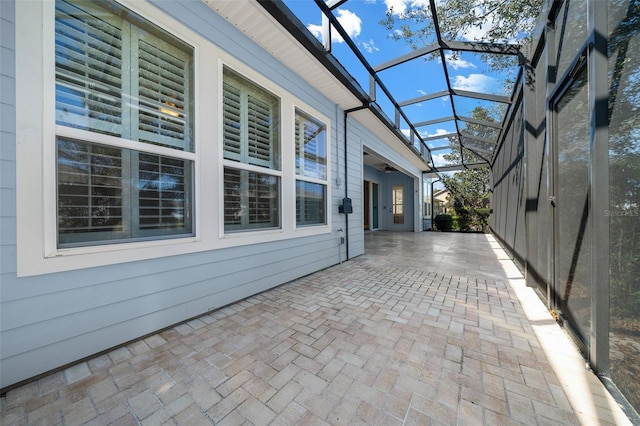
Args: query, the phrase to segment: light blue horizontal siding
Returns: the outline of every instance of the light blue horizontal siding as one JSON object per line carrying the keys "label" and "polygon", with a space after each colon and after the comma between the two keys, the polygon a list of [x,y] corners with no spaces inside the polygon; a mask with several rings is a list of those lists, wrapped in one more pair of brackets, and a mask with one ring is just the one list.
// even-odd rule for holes
{"label": "light blue horizontal siding", "polygon": [[[186,271],[180,270],[117,282],[111,282],[84,290],[84,295],[62,293],[50,302],[68,306],[68,312],[61,312],[57,315],[39,315],[39,321],[14,327],[3,332],[3,340],[11,345],[2,344],[3,372],[3,380],[21,380],[20,373],[25,361],[38,352],[43,360],[58,359],[57,365],[66,364],[76,359],[117,345],[140,336],[222,306],[332,265],[338,262],[338,248],[336,238],[328,238],[324,241],[297,247],[297,256],[292,256],[290,251],[270,252],[268,256],[254,254],[250,263],[263,263],[248,270],[242,270],[242,266],[229,265],[229,261],[206,265]],[[22,307],[28,311],[22,314],[36,315],[38,310],[47,308],[46,296],[36,303],[33,299],[26,300]],[[64,299],[94,301],[103,297],[108,299],[82,309],[69,301],[65,303]],[[142,287],[148,291],[140,296],[132,295],[127,289]],[[234,259],[235,263],[248,264],[249,253],[245,258]],[[263,257],[272,257],[272,262],[264,261]],[[3,317],[17,314],[3,312]],[[122,297],[123,291],[129,298]],[[87,347],[93,348],[87,354]],[[108,323],[104,318],[112,318]]]}
{"label": "light blue horizontal siding", "polygon": [[[261,271],[260,279],[298,266],[296,261],[326,251],[327,256],[337,262],[337,251],[332,251],[336,241],[332,234],[322,236],[297,239],[280,242],[280,248],[273,247],[275,243],[269,245],[269,251],[261,251],[261,245],[244,247],[243,254],[229,259],[213,260],[203,264],[195,265],[152,269],[148,268],[145,261],[126,264],[148,272],[104,281],[74,289],[64,290],[11,300],[9,295],[3,298],[4,303],[12,302],[0,313],[3,324],[3,330],[8,331],[56,317],[84,312],[158,294],[170,295],[172,299],[166,302],[170,304],[178,304],[190,300],[192,296],[188,287],[192,286],[196,288],[203,283],[208,283],[201,290],[197,290],[193,297],[203,293],[215,293],[256,279],[256,271]],[[71,304],[67,301],[74,298],[80,298],[87,301],[81,306]],[[211,259],[213,253],[223,253],[228,250],[220,250],[208,253]],[[95,275],[100,274],[97,267],[91,270]],[[181,264],[175,256],[171,261]],[[282,265],[282,261],[290,261],[289,265]],[[252,268],[246,270],[246,264],[251,264]],[[180,293],[172,294],[178,288]],[[210,307],[220,307],[219,303]],[[197,255],[183,255],[188,257]]]}
{"label": "light blue horizontal siding", "polygon": [[[16,230],[16,194],[15,190],[16,180],[15,170],[16,164],[15,85],[15,25],[15,6],[13,1],[0,1],[0,286],[0,295],[4,294],[5,284],[5,275],[15,273],[16,267]],[[0,341],[0,345],[4,342]]]}
{"label": "light blue horizontal siding", "polygon": [[[363,192],[362,188],[363,180],[362,175],[363,159],[362,134],[359,123],[350,115],[347,121],[347,167],[349,196],[352,200],[353,213],[349,215],[349,256],[352,258],[364,254]],[[373,137],[367,131],[366,137]]]}
{"label": "light blue horizontal siding", "polygon": [[[201,2],[158,2],[158,7],[180,20],[332,119],[332,135],[331,178],[332,194],[330,211],[334,232],[324,235],[122,264],[25,278],[16,277],[15,132],[15,71],[13,27],[14,1],[0,1],[2,32],[0,79],[2,115],[0,119],[0,197],[0,278],[2,285],[0,296],[0,333],[1,388],[112,347],[334,264],[344,257],[344,246],[338,246],[342,234],[334,231],[345,227],[343,214],[337,213],[344,192],[343,112],[297,75],[285,67]],[[349,216],[349,245],[351,258],[364,253],[362,181],[364,177],[362,157],[363,144],[386,157],[392,162],[413,172],[413,167],[381,139],[373,135],[351,116],[348,122],[347,180],[349,196],[353,199],[354,213]]]}
{"label": "light blue horizontal siding", "polygon": [[[15,164],[16,158],[15,113],[14,2],[3,0],[0,4],[2,34],[0,79],[2,84],[0,130],[1,145],[0,206],[0,278],[2,285],[0,296],[0,388],[7,386],[198,315],[340,262],[340,234],[333,232],[323,235],[121,264],[24,278],[16,277],[16,243]],[[338,205],[344,194],[344,160],[342,132],[342,111],[297,75],[285,67],[204,4],[196,1],[171,2],[159,0],[158,7],[173,16],[332,119],[332,184],[331,214],[334,229],[344,228],[344,215],[338,214]],[[350,195],[361,204],[361,195],[361,145],[349,153],[349,179]],[[361,216],[351,215],[353,227],[349,235],[355,240],[353,252],[363,253]]]}

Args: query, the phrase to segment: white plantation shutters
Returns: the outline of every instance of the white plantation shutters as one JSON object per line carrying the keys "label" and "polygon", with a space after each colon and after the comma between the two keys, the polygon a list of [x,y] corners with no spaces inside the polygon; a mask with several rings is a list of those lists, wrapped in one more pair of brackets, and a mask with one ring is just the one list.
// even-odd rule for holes
{"label": "white plantation shutters", "polygon": [[[193,162],[177,152],[193,152],[192,86],[193,70],[192,49],[159,28],[114,4],[102,8],[89,1],[71,1],[57,0],[55,29],[56,83],[56,125],[83,130],[86,140],[74,140],[58,136],[58,242],[61,247],[112,242],[117,240],[192,234],[192,208]],[[111,135],[137,144],[137,150],[111,147],[92,142],[94,133]],[[156,146],[177,150],[176,158],[156,153]]]}
{"label": "white plantation shutters", "polygon": [[225,81],[224,84],[224,106],[223,110],[224,130],[224,157],[236,161],[242,161],[242,149],[243,141],[241,125],[242,119],[241,93],[240,89]]}
{"label": "white plantation shutters", "polygon": [[273,149],[274,141],[272,127],[272,119],[276,115],[271,105],[258,97],[247,95],[248,118],[248,140],[249,160],[250,164],[261,165],[267,167],[275,167],[274,162],[274,154],[278,153]]}
{"label": "white plantation shutters", "polygon": [[327,160],[326,125],[296,108],[295,125],[296,190],[296,222],[298,226],[326,224]]}
{"label": "white plantation shutters", "polygon": [[58,0],[56,4],[56,120],[59,124],[187,151],[191,151],[190,102],[192,68],[190,54],[143,29],[137,27],[85,2],[74,3]]}
{"label": "white plantation shutters", "polygon": [[[223,125],[225,165],[224,174],[224,224],[226,232],[254,229],[279,227],[280,181],[279,175],[273,171],[280,171],[280,100],[276,96],[225,67],[223,86]],[[254,170],[258,166],[262,172]]]}
{"label": "white plantation shutters", "polygon": [[118,136],[122,136],[124,126],[123,107],[123,71],[127,69],[123,63],[123,39],[122,21],[113,16],[89,5],[83,5],[82,9],[75,5],[64,1],[57,1],[55,30],[56,38],[55,48],[56,58],[56,120],[58,124]]}
{"label": "white plantation shutters", "polygon": [[190,81],[191,71],[189,55],[160,40],[138,30],[137,49],[138,64],[132,68],[133,72],[139,74],[133,80],[138,82],[138,90],[134,99],[138,101],[137,108],[132,108],[133,122],[137,124],[138,133],[137,140],[183,150],[190,151],[191,130],[189,126],[188,107],[191,101],[190,96]]}
{"label": "white plantation shutters", "polygon": [[280,150],[279,129],[280,121],[280,103],[277,97],[225,67],[224,74],[223,92],[224,102],[224,157],[228,159],[248,164],[279,170]]}

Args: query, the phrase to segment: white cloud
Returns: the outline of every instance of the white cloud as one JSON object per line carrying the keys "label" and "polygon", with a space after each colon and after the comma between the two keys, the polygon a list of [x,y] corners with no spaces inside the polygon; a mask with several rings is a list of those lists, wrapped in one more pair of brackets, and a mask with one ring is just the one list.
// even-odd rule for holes
{"label": "white cloud", "polygon": [[440,166],[450,164],[450,161],[446,160],[443,156],[447,154],[445,153],[435,153],[437,154],[432,154],[432,163],[436,166]]}
{"label": "white cloud", "polygon": [[385,5],[387,8],[387,10],[392,10],[397,14],[403,13],[405,12],[407,8],[408,0],[384,0]]}
{"label": "white cloud", "polygon": [[375,51],[379,51],[380,50],[375,44],[372,38],[367,42],[361,42],[361,45],[364,50],[369,53],[371,53]]}
{"label": "white cloud", "polygon": [[444,129],[436,129],[436,132],[431,134],[431,133],[426,132],[426,137],[438,136],[442,136],[450,133],[450,132]]}
{"label": "white cloud", "polygon": [[454,55],[451,53],[447,53],[445,56],[448,65],[449,65],[455,70],[467,68],[477,68],[476,65],[468,61],[462,59],[461,54],[458,54],[458,58],[454,60]]}
{"label": "white cloud", "polygon": [[337,20],[346,31],[350,38],[355,38],[360,34],[362,21],[356,14],[348,10],[344,9],[338,10],[338,15]]}
{"label": "white cloud", "polygon": [[476,26],[472,26],[468,28],[460,35],[461,39],[469,41],[473,41],[484,40],[489,30],[494,26],[486,24],[481,28]]}
{"label": "white cloud", "polygon": [[457,89],[476,92],[489,93],[493,92],[498,84],[499,83],[497,79],[483,74],[471,74],[467,77],[463,76],[456,76],[452,84],[453,87]]}
{"label": "white cloud", "polygon": [[387,8],[387,10],[393,10],[394,14],[397,15],[401,14],[407,11],[407,9],[414,8],[429,8],[429,0],[384,0],[385,5]]}
{"label": "white cloud", "polygon": [[[421,132],[420,131],[420,136],[424,138],[438,137],[442,137],[438,139],[436,139],[438,145],[449,144],[451,143],[449,138],[444,136],[452,133],[452,132],[445,129],[438,128],[440,129],[436,129],[434,133],[431,133],[427,131]],[[442,142],[446,141],[446,143]]]}
{"label": "white cloud", "polygon": [[321,39],[322,35],[322,26],[320,25],[309,24],[308,23],[307,28],[316,38]]}
{"label": "white cloud", "polygon": [[[488,12],[495,8],[495,3],[502,2],[505,0],[486,0],[480,1],[476,0],[475,5],[473,8],[476,16],[485,16],[481,27],[477,26],[473,26],[465,30],[465,32],[460,34],[460,39],[471,41],[478,41],[485,40],[488,32],[493,29],[501,27],[503,24],[503,20],[498,19],[495,13]],[[508,40],[498,40],[502,42],[508,42],[512,43],[517,41],[515,38]]]}
{"label": "white cloud", "polygon": [[[356,38],[361,32],[361,28],[362,20],[354,13],[345,9],[339,9],[337,19],[350,38]],[[307,28],[316,38],[321,39],[322,37],[322,26],[320,25],[308,24]],[[340,43],[344,41],[334,28],[331,32],[333,41]]]}

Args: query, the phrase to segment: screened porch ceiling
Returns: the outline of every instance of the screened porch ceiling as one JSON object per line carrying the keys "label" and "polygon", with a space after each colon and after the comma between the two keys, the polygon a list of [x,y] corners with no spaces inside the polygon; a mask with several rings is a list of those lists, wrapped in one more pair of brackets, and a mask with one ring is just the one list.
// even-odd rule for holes
{"label": "screened porch ceiling", "polygon": [[[428,165],[429,171],[439,172],[491,166],[509,117],[517,90],[516,82],[522,78],[523,55],[519,45],[476,42],[465,40],[445,40],[440,29],[440,18],[436,10],[435,0],[429,0],[429,9],[434,31],[421,37],[422,46],[412,48],[402,41],[397,42],[397,48],[384,53],[385,61],[374,64],[369,63],[366,54],[340,23],[337,17],[353,2],[362,0],[315,0],[303,1],[257,0],[261,5],[315,57],[323,63],[343,84],[354,85],[352,92],[357,93],[363,104],[376,115],[418,156]],[[465,90],[461,85],[457,66],[462,51],[466,58],[484,56],[485,62],[499,60],[504,69],[494,73],[502,83],[482,91]],[[316,38],[295,13],[302,8],[316,8],[322,25],[322,34]],[[423,90],[425,78],[430,80],[430,86],[437,88],[428,93]],[[490,114],[480,117],[473,111],[479,106]],[[335,41],[335,32],[345,43]],[[416,93],[415,97],[407,97],[405,93]],[[385,16],[380,16],[379,21],[385,20]]]}
{"label": "screened porch ceiling", "polygon": [[[243,2],[223,0],[204,0],[208,5],[226,18],[281,62],[315,87],[377,135],[384,135],[383,139],[414,166],[425,172],[444,172],[492,165],[512,113],[512,106],[519,95],[524,57],[519,45],[476,42],[457,37],[452,40],[445,39],[440,29],[441,18],[436,11],[436,0],[428,0],[433,31],[422,36],[420,45],[413,47],[399,40],[392,48],[377,53],[378,63],[370,64],[358,41],[351,38],[336,18],[355,2],[366,3],[361,0],[260,0]],[[469,90],[459,83],[464,79],[458,64],[460,59],[469,61],[480,57],[502,63],[502,70],[474,70],[478,73],[492,73],[499,83],[481,90]],[[309,14],[310,10],[322,26],[322,34],[316,37],[297,15]],[[479,107],[489,113],[481,119],[473,111]],[[378,25],[385,17],[383,12],[373,25]],[[424,91],[426,80],[432,90]],[[426,27],[424,22],[416,25]]]}

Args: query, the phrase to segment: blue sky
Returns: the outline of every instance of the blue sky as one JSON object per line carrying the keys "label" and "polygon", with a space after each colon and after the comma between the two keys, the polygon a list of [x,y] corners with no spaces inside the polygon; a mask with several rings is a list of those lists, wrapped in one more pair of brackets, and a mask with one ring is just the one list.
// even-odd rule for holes
{"label": "blue sky", "polygon": [[[412,50],[403,40],[397,41],[393,40],[391,31],[380,24],[389,8],[396,12],[419,6],[428,6],[428,0],[350,0],[334,11],[335,16],[372,66],[378,65]],[[380,72],[379,77],[398,102],[446,90],[446,82],[439,60],[416,59]],[[492,94],[509,94],[503,83],[506,77],[516,77],[512,74],[491,72],[478,54],[463,52],[456,59],[447,54],[447,66],[452,86],[457,89]],[[402,109],[413,123],[452,115],[452,108],[448,96],[415,104]],[[369,86],[369,75],[335,30],[333,35],[332,52],[366,91]],[[286,4],[310,31],[321,40],[321,12],[313,0],[283,0]],[[494,103],[466,98],[455,99],[456,114],[469,117],[475,106],[494,107]],[[455,121],[419,128],[420,134],[425,137],[455,132]],[[394,117],[394,111],[389,101],[378,91],[377,101],[388,117]],[[482,29],[473,29],[470,33],[460,35],[460,40],[476,40],[482,36]],[[431,146],[448,145],[448,140],[432,141]],[[409,127],[401,125],[401,130]]]}

